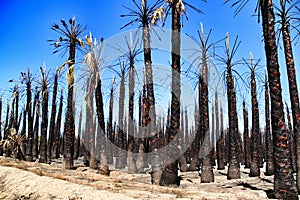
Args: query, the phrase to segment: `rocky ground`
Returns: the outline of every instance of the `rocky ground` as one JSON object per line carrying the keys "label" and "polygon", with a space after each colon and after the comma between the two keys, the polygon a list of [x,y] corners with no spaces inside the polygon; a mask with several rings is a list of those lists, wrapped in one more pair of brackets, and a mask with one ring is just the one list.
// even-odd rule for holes
{"label": "rocky ground", "polygon": [[76,161],[75,166],[77,166],[77,170],[63,170],[62,167],[61,159],[55,160],[51,165],[35,162],[31,162],[18,161],[11,158],[0,157],[0,199],[69,199],[73,200],[82,199],[84,200],[89,199],[93,200],[98,199],[156,199],[154,200],[163,199],[226,199],[230,200],[237,199],[267,199],[272,196],[273,180],[273,176],[265,176],[262,172],[261,177],[249,178],[249,169],[245,169],[241,166],[241,179],[233,180],[227,180],[226,174],[226,170],[218,170],[214,169],[215,179],[215,183],[200,183],[198,172],[186,172],[179,174],[183,177],[180,187],[167,187],[155,186],[150,183],[150,174],[129,174],[124,170],[113,170],[109,177],[103,176],[96,173],[97,171],[83,166],[80,160]]}

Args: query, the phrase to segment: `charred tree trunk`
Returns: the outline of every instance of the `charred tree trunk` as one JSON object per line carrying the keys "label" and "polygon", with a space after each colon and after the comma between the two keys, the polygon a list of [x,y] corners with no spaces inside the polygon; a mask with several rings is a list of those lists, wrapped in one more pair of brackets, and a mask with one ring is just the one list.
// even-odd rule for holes
{"label": "charred tree trunk", "polygon": [[126,156],[125,152],[125,148],[124,144],[125,144],[124,138],[125,140],[124,129],[124,107],[125,89],[125,71],[124,66],[122,66],[121,73],[120,91],[119,96],[119,114],[118,121],[119,119],[118,136],[118,155],[116,159],[116,169],[123,169],[125,166],[125,162]]}
{"label": "charred tree trunk", "polygon": [[29,69],[28,70],[26,84],[26,89],[27,101],[26,106],[28,118],[27,117],[28,124],[27,131],[28,140],[27,138],[26,156],[26,160],[28,161],[32,161],[33,159],[32,153],[33,145],[33,137],[34,139],[33,130],[33,125],[32,108],[32,100],[31,83],[31,75]]}
{"label": "charred tree trunk", "polygon": [[40,153],[40,157],[39,162],[42,163],[47,163],[47,138],[48,120],[48,90],[44,72],[44,69],[42,69],[42,115],[41,128],[40,147],[39,145]]}
{"label": "charred tree trunk", "polygon": [[107,126],[108,138],[110,142],[108,144],[108,162],[109,164],[113,164],[113,155],[114,141],[115,143],[113,132],[113,87],[112,85],[110,92],[109,110],[109,117]]}
{"label": "charred tree trunk", "polygon": [[291,199],[298,199],[298,195],[297,188],[295,184],[291,166],[290,161],[285,159],[290,156],[290,154],[287,143],[288,139],[288,134],[286,128],[283,109],[282,94],[281,88],[279,67],[275,34],[275,23],[274,18],[273,4],[272,0],[260,0],[260,6],[261,10],[263,31],[264,37],[265,49],[268,73],[270,91],[271,107],[271,119],[273,136],[274,152],[273,151],[274,159],[274,189],[276,198]]}
{"label": "charred tree trunk", "polygon": [[[256,85],[255,74],[253,66],[252,65],[251,74],[251,93],[252,113],[252,128],[251,141],[252,145],[251,154],[250,175],[249,176],[251,177],[260,176],[259,157],[259,153],[263,153],[259,151],[259,140],[260,135],[259,124],[259,112],[257,99],[256,90]],[[251,57],[251,63],[252,61],[252,55]]]}
{"label": "charred tree trunk", "polygon": [[180,79],[181,67],[180,58],[181,38],[180,34],[181,30],[180,13],[177,8],[178,0],[172,2],[172,46],[172,83],[171,112],[170,130],[169,137],[169,141],[175,141],[168,145],[171,150],[169,153],[167,160],[167,164],[164,168],[161,176],[160,185],[166,185],[164,186],[175,185],[180,185],[180,180],[178,176],[178,157],[180,153],[177,146],[180,139],[179,135],[180,127],[180,108],[181,86]]}
{"label": "charred tree trunk", "polygon": [[295,145],[294,145],[295,143],[294,138],[293,129],[292,125],[291,120],[289,109],[287,103],[288,102],[285,102],[286,106],[286,113],[288,125],[288,130],[287,128],[289,135],[289,139],[288,143],[290,151],[290,161],[292,166],[293,172],[297,172],[296,165],[296,158]]}
{"label": "charred tree trunk", "polygon": [[[289,90],[291,104],[292,116],[293,125],[294,129],[293,130],[293,134],[295,139],[297,159],[296,164],[297,170],[295,171],[298,171],[296,180],[297,184],[298,194],[300,194],[300,115],[299,98],[297,84],[295,68],[293,52],[292,48],[292,44],[290,36],[290,26],[289,19],[286,18],[285,15],[281,15],[281,27],[283,43],[285,56],[287,75],[288,76]],[[283,1],[280,3],[284,3],[287,1]],[[294,169],[294,164],[293,167]]]}
{"label": "charred tree trunk", "polygon": [[98,173],[103,174],[101,175],[106,175],[108,176],[110,172],[108,166],[107,154],[106,150],[105,131],[104,113],[103,104],[102,90],[101,88],[102,86],[100,77],[98,77],[95,93],[96,106],[98,123],[98,130],[97,137],[100,149],[100,161],[98,165]]}
{"label": "charred tree trunk", "polygon": [[244,99],[243,101],[243,111],[244,127],[244,135],[243,133],[244,141],[244,146],[245,168],[250,168],[251,164],[251,160],[250,141],[249,134],[248,117],[248,112],[246,108],[245,101]]}
{"label": "charred tree trunk", "polygon": [[53,91],[52,102],[51,114],[50,118],[49,133],[47,154],[48,158],[48,162],[50,163],[52,158],[52,154],[54,145],[53,145],[55,137],[54,133],[55,127],[56,109],[56,100],[57,96],[58,78],[58,72],[56,72],[54,79]]}
{"label": "charred tree trunk", "polygon": [[61,92],[59,107],[56,123],[55,132],[55,143],[54,154],[56,159],[58,159],[60,155],[61,151],[60,150],[60,146],[62,145],[60,141],[61,133],[62,114],[63,104],[63,89]]}
{"label": "charred tree trunk", "polygon": [[266,155],[266,171],[265,175],[268,176],[274,175],[274,171],[273,154],[273,146],[271,133],[270,126],[270,122],[269,97],[269,92],[268,81],[266,77],[265,80],[265,116],[266,124],[265,137]]}

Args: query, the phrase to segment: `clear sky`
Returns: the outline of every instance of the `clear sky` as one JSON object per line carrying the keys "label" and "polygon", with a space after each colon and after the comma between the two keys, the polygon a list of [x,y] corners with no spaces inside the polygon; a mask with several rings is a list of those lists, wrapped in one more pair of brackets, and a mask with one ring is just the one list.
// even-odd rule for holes
{"label": "clear sky", "polygon": [[[38,72],[40,66],[45,63],[48,69],[54,69],[62,64],[67,58],[60,58],[58,54],[52,55],[53,47],[45,40],[52,39],[56,39],[59,35],[50,29],[52,23],[59,23],[60,19],[68,20],[75,15],[78,23],[84,24],[88,26],[87,32],[92,31],[94,36],[98,37],[108,38],[116,34],[120,33],[120,28],[130,20],[119,16],[129,12],[122,5],[133,7],[131,0],[119,0],[103,1],[89,0],[90,1],[67,0],[63,1],[55,0],[48,1],[26,0],[0,0],[0,36],[1,40],[0,57],[1,72],[0,75],[0,93],[4,93],[7,88],[14,85],[8,83],[9,79],[18,79],[20,76],[20,72],[25,72],[29,67],[33,73]],[[184,25],[181,32],[197,37],[197,32],[200,22],[202,22],[206,31],[212,29],[211,41],[217,41],[225,37],[226,32],[229,32],[232,43],[235,36],[239,34],[239,39],[242,43],[236,56],[236,60],[249,57],[249,52],[252,51],[254,58],[262,58],[261,65],[265,65],[264,52],[262,38],[261,24],[258,24],[256,16],[252,16],[254,12],[256,1],[250,1],[242,12],[238,16],[234,17],[234,9],[231,9],[229,5],[223,5],[223,0],[210,0],[206,3],[199,0],[190,0],[189,3],[202,10],[206,14],[199,14],[187,7],[187,15],[190,20],[184,20]],[[284,64],[281,64],[283,78],[282,82],[285,87],[283,92],[284,98],[288,98],[286,87],[287,83],[286,78]],[[300,53],[298,46],[294,51],[294,55],[296,59],[296,69],[300,68],[297,59]],[[242,73],[246,71],[246,68],[241,66],[238,70]],[[220,71],[224,70],[222,65],[217,65]],[[166,28],[170,27],[170,23],[166,23]],[[281,52],[279,57],[283,58]],[[299,74],[299,70],[297,70],[297,75]]]}

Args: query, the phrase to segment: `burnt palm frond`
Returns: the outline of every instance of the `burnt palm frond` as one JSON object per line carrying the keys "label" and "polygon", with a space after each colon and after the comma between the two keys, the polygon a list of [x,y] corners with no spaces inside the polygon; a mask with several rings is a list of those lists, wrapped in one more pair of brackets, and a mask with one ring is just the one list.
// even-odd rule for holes
{"label": "burnt palm frond", "polygon": [[135,1],[137,0],[132,0],[133,3],[136,9],[131,8],[126,6],[122,6],[129,11],[129,12],[130,13],[121,15],[121,17],[129,17],[133,18],[132,20],[120,28],[121,29],[125,29],[123,28],[130,26],[128,25],[133,25],[137,22],[140,22],[139,27],[143,27],[143,24],[147,23],[150,24],[152,19],[152,16],[155,15],[156,17],[157,13],[157,9],[161,8],[164,3],[164,0],[156,0],[152,5],[148,4],[148,1],[146,0],[141,0],[141,4],[139,4]]}
{"label": "burnt palm frond", "polygon": [[74,16],[73,18],[69,20],[69,24],[67,24],[65,20],[60,20],[60,25],[54,23],[51,27],[52,30],[60,34],[61,36],[54,40],[48,40],[46,41],[51,43],[49,44],[54,46],[54,49],[53,54],[60,52],[61,52],[60,56],[64,56],[68,50],[69,50],[71,41],[75,41],[76,45],[76,47],[81,53],[82,51],[81,47],[84,47],[84,43],[80,38],[80,37],[84,32],[87,28],[87,26],[83,26],[82,24],[76,24],[76,21]]}

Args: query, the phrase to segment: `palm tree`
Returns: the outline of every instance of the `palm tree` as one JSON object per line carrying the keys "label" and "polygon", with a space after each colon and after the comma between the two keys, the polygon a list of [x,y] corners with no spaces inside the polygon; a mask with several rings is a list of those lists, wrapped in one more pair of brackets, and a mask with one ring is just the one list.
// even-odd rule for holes
{"label": "palm tree", "polygon": [[[268,75],[268,79],[270,91],[271,107],[271,118],[273,139],[274,151],[273,153],[274,157],[274,194],[276,198],[291,199],[298,199],[297,188],[295,184],[290,163],[291,162],[286,160],[286,157],[289,156],[289,151],[287,143],[288,139],[288,135],[286,128],[283,108],[282,95],[278,57],[277,47],[275,33],[275,17],[273,7],[273,0],[259,0],[258,6],[259,18],[261,15],[262,21],[262,28],[264,39],[265,48],[266,60]],[[233,3],[235,5],[239,5],[237,12],[241,10],[248,1],[249,0],[238,0]],[[227,3],[230,0],[226,0]]]}
{"label": "palm tree", "polygon": [[55,126],[56,110],[57,91],[58,85],[59,70],[57,70],[54,77],[53,89],[52,100],[51,114],[50,119],[49,131],[48,146],[47,152],[48,160],[49,164],[51,162],[53,149],[53,145],[55,137],[54,130],[55,130]]}
{"label": "palm tree", "polygon": [[84,44],[80,38],[81,34],[86,30],[86,26],[82,26],[81,24],[76,24],[75,16],[69,20],[69,25],[63,20],[60,21],[62,26],[57,25],[59,24],[55,24],[50,28],[61,35],[66,38],[59,37],[57,40],[47,40],[53,44],[56,50],[52,53],[56,53],[61,51],[61,56],[64,56],[67,51],[69,51],[68,64],[67,79],[68,87],[67,108],[66,115],[65,128],[66,142],[64,156],[64,169],[72,169],[73,167],[74,140],[75,134],[75,129],[73,107],[73,94],[74,86],[75,64],[75,60],[76,50],[81,50],[80,47],[84,45]]}
{"label": "palm tree", "polygon": [[54,154],[56,159],[58,159],[60,154],[60,150],[61,142],[60,144],[61,128],[62,115],[63,103],[63,88],[61,91],[59,106],[56,122],[55,130],[54,134],[55,132],[55,138],[54,151],[53,155]]}
{"label": "palm tree", "polygon": [[47,163],[47,139],[48,121],[48,95],[49,97],[48,91],[47,74],[45,73],[45,69],[43,66],[41,69],[42,78],[41,83],[42,81],[42,115],[41,128],[40,147],[39,145],[40,153],[40,157],[39,162],[42,163]]}
{"label": "palm tree", "polygon": [[97,145],[99,145],[99,149],[100,153],[100,161],[98,165],[98,173],[102,174],[103,175],[109,175],[108,161],[107,156],[107,151],[105,135],[104,109],[102,108],[104,107],[103,102],[101,77],[99,72],[101,63],[100,57],[102,49],[103,38],[100,39],[100,43],[97,43],[96,39],[93,45],[93,39],[91,33],[90,36],[87,36],[86,39],[89,49],[85,56],[85,64],[90,68],[93,73],[90,74],[92,79],[93,81],[94,79],[95,89],[95,95],[96,109],[98,126],[97,133]]}
{"label": "palm tree", "polygon": [[251,143],[251,157],[250,172],[250,176],[254,177],[256,176],[260,176],[259,159],[259,151],[259,147],[258,143],[260,135],[259,131],[259,113],[257,97],[256,88],[255,67],[256,69],[257,63],[256,66],[253,62],[252,54],[250,51],[250,57],[251,83],[251,94],[252,114],[252,122]]}
{"label": "palm tree", "polygon": [[142,0],[140,5],[137,4],[135,0],[132,0],[138,11],[136,11],[127,7],[124,7],[131,11],[126,15],[121,15],[121,17],[129,16],[134,18],[130,22],[123,26],[121,29],[136,22],[140,23],[139,27],[142,28],[143,49],[144,53],[145,75],[145,83],[147,86],[147,101],[148,101],[146,110],[147,109],[149,113],[149,117],[147,120],[147,124],[150,124],[150,130],[149,130],[151,138],[150,143],[150,147],[152,152],[153,158],[151,158],[153,165],[153,173],[151,173],[152,179],[154,180],[153,184],[159,184],[159,182],[162,166],[158,163],[161,163],[161,159],[157,152],[159,147],[159,143],[158,134],[156,128],[156,121],[155,98],[154,94],[153,73],[152,66],[151,47],[150,43],[151,39],[150,34],[150,26],[151,22],[155,23],[155,21],[151,18],[156,15],[156,10],[163,4],[164,0],[156,0],[153,5],[149,5],[147,0]]}
{"label": "palm tree", "polygon": [[269,90],[267,76],[265,73],[265,122],[266,126],[265,131],[265,139],[266,157],[266,175],[269,176],[274,174],[274,170],[273,155],[273,149],[271,132],[270,127],[270,118],[269,94]]}
{"label": "palm tree", "polygon": [[236,96],[233,76],[232,69],[235,63],[233,63],[233,58],[240,44],[240,42],[238,42],[238,37],[236,37],[234,44],[232,49],[230,49],[228,32],[227,34],[226,32],[226,38],[225,42],[226,46],[226,58],[221,58],[221,62],[222,60],[226,65],[226,78],[227,90],[228,112],[229,124],[228,141],[229,143],[226,142],[228,146],[229,154],[228,156],[229,160],[228,159],[229,164],[227,178],[230,179],[235,179],[240,178],[240,167],[239,165],[237,151],[238,151],[237,147],[238,125],[238,121],[236,105]]}
{"label": "palm tree", "polygon": [[250,151],[251,153],[250,146],[249,130],[248,123],[248,112],[246,106],[245,100],[243,100],[243,113],[244,127],[244,131],[243,135],[244,139],[244,144],[245,164],[245,168],[250,168],[251,156]]}
{"label": "palm tree", "polygon": [[[300,172],[300,121],[299,117],[300,115],[299,98],[298,93],[296,76],[294,60],[292,44],[291,35],[291,29],[296,29],[298,35],[299,31],[296,26],[293,26],[292,22],[300,20],[294,15],[299,14],[299,9],[293,12],[293,8],[297,7],[298,1],[294,2],[287,0],[280,0],[279,3],[280,6],[275,8],[277,11],[277,15],[280,19],[277,23],[279,24],[280,28],[279,28],[282,35],[282,42],[283,42],[287,73],[288,77],[289,89],[290,98],[292,114],[293,125],[294,129],[293,130],[295,137],[297,152],[297,171]],[[298,195],[300,192],[300,173],[297,173],[297,183]],[[291,4],[288,8],[287,5],[289,3]]]}
{"label": "palm tree", "polygon": [[37,86],[34,98],[35,112],[35,118],[33,134],[34,135],[33,148],[33,154],[34,158],[38,159],[39,151],[39,147],[38,149],[39,144],[38,140],[39,136],[38,137],[39,133],[40,117],[40,99],[39,101],[40,95],[40,91]]}
{"label": "palm tree", "polygon": [[287,128],[289,135],[289,143],[288,141],[290,152],[290,161],[292,166],[293,172],[297,172],[296,169],[296,160],[294,140],[293,129],[291,121],[290,113],[288,105],[286,101],[285,100],[286,110],[286,114],[288,129]]}
{"label": "palm tree", "polygon": [[32,161],[32,155],[33,137],[34,139],[33,132],[33,126],[32,107],[32,92],[31,90],[32,74],[31,75],[29,68],[27,72],[28,73],[21,73],[22,79],[26,85],[26,92],[27,100],[26,107],[28,119],[27,122],[28,122],[27,135],[28,136],[27,141],[26,156],[25,156],[27,161]]}

